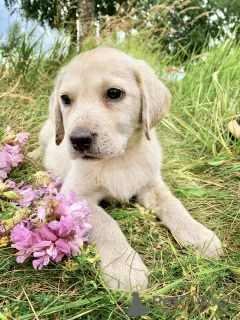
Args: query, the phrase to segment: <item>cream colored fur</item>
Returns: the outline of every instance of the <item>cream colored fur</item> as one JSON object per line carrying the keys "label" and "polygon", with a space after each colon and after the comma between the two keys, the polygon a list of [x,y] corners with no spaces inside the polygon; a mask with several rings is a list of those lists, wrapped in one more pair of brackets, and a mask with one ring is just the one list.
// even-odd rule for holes
{"label": "cream colored fur", "polygon": [[[54,91],[50,99],[50,119],[45,122],[40,134],[40,147],[32,152],[32,157],[38,157],[43,154],[46,168],[64,180],[62,193],[68,193],[70,189],[75,189],[79,199],[86,199],[91,207],[93,228],[89,235],[90,241],[95,242],[101,258],[101,267],[107,284],[113,288],[140,290],[147,288],[148,284],[148,270],[140,257],[129,244],[118,225],[99,205],[100,200],[114,198],[120,200],[127,200],[136,195],[141,204],[155,213],[169,229],[177,240],[184,245],[192,245],[205,257],[218,257],[222,255],[221,242],[214,233],[192,218],[180,201],[173,196],[164,183],[161,176],[162,151],[153,128],[167,112],[170,106],[171,98],[169,91],[145,62],[137,60],[115,49],[99,48],[76,56],[67,66],[63,67],[57,78]],[[72,131],[88,130],[97,134],[96,142],[91,150],[91,155],[99,158],[95,160],[83,159],[72,147],[68,137]],[[125,92],[123,98],[116,101],[109,101],[106,97],[106,93],[109,88],[120,88]],[[61,104],[60,94],[68,94],[73,102],[70,108]]]}

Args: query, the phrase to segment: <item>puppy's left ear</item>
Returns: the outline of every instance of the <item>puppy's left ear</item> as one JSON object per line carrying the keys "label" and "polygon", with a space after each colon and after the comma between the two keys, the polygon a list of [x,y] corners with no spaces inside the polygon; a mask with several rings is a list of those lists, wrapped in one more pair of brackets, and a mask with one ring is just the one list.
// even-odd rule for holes
{"label": "puppy's left ear", "polygon": [[169,91],[165,85],[160,81],[152,69],[143,61],[138,60],[137,64],[136,77],[141,92],[142,106],[142,119],[144,127],[145,134],[148,140],[150,140],[150,131],[165,115],[168,111],[170,107],[171,103],[171,95]]}

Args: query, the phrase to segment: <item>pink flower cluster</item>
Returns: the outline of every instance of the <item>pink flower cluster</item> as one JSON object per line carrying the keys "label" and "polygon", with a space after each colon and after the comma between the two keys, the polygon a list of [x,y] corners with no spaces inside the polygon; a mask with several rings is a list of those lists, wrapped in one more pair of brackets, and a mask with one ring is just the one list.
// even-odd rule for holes
{"label": "pink flower cluster", "polygon": [[29,218],[22,221],[15,226],[11,232],[10,238],[12,243],[12,247],[18,250],[17,257],[17,262],[22,263],[29,257],[34,258],[33,263],[34,268],[40,269],[51,261],[57,262],[61,261],[64,256],[77,255],[81,253],[80,248],[84,241],[87,241],[87,234],[91,227],[90,220],[91,212],[86,201],[77,201],[75,192],[71,191],[69,195],[64,195],[59,192],[62,184],[58,179],[45,173],[45,176],[38,188],[35,188],[31,185],[25,185],[22,183],[16,185],[13,181],[7,180],[4,185],[8,191],[9,198],[12,191],[18,198],[18,200],[14,200],[14,204],[23,208],[28,208],[31,212]]}
{"label": "pink flower cluster", "polygon": [[22,149],[24,146],[29,135],[29,133],[25,132],[19,133],[15,136],[11,131],[11,127],[8,127],[7,131],[6,131],[3,143],[3,145],[0,151],[0,183],[7,178],[8,175],[12,169],[12,168],[16,167],[20,163],[21,163],[24,157],[22,153]]}
{"label": "pink flower cluster", "polygon": [[[23,159],[22,151],[29,134],[25,132],[14,135],[9,126],[1,142],[2,146],[0,153],[0,196],[11,201],[12,204],[19,208],[17,215],[19,218],[15,223],[13,218],[4,223],[0,224],[0,240],[7,236],[6,232],[9,230],[6,226],[12,225],[10,233],[11,246],[18,250],[17,255],[17,262],[22,263],[28,258],[33,258],[32,264],[35,269],[40,269],[51,261],[57,262],[61,261],[64,256],[77,255],[81,253],[80,248],[84,241],[87,241],[87,233],[92,227],[90,223],[91,212],[86,201],[77,201],[75,192],[71,191],[69,195],[64,195],[59,192],[63,182],[45,172],[39,172],[35,175],[37,182],[37,187],[30,185],[24,185],[24,182],[17,184],[9,179],[4,182],[12,168],[17,166]],[[21,216],[21,209],[24,214]]]}
{"label": "pink flower cluster", "polygon": [[4,185],[6,186],[7,190],[15,191],[14,192],[18,199],[11,199],[11,194],[9,195],[9,199],[12,200],[12,204],[19,206],[23,208],[26,208],[33,204],[35,200],[39,199],[40,198],[45,194],[49,194],[56,195],[60,190],[62,186],[62,182],[53,175],[49,176],[48,180],[48,185],[47,183],[43,181],[41,185],[37,188],[35,188],[31,185],[24,185],[24,181],[16,185],[14,181],[8,180],[6,180]]}
{"label": "pink flower cluster", "polygon": [[38,207],[38,215],[37,219],[28,219],[15,226],[11,233],[12,247],[18,249],[17,258],[17,262],[22,263],[29,257],[36,258],[32,261],[34,269],[40,269],[51,261],[58,262],[65,256],[69,257],[71,255],[75,256],[81,253],[80,248],[84,241],[87,241],[87,233],[91,228],[90,219],[91,213],[86,201],[77,201],[75,192],[71,191],[68,197],[59,193],[55,195],[46,193],[42,201],[42,205]]}

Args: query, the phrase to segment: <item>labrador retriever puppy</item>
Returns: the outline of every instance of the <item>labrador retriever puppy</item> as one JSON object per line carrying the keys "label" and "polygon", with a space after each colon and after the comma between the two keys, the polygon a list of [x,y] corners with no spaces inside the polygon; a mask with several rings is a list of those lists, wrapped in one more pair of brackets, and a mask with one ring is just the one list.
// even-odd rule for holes
{"label": "labrador retriever puppy", "polygon": [[92,220],[93,228],[89,234],[90,241],[95,243],[101,258],[101,266],[105,280],[111,288],[142,290],[148,287],[148,271],[142,260],[127,241],[118,224],[99,206],[99,202],[104,199],[108,201],[114,198],[121,201],[130,200],[134,195],[142,206],[155,212],[180,243],[193,246],[205,257],[219,257],[222,253],[221,242],[214,233],[192,218],[179,200],[174,197],[165,184],[161,176],[162,151],[155,134],[154,127],[168,111],[171,103],[171,96],[169,91],[145,62],[138,60],[118,50],[110,48],[98,48],[88,52],[82,53],[61,69],[56,80],[54,91],[50,98],[50,118],[45,123],[40,134],[40,147],[33,152],[32,156],[36,158],[44,154],[44,161],[46,169],[65,180],[61,192],[68,193],[71,189],[75,190],[79,199],[86,199],[92,211]]}

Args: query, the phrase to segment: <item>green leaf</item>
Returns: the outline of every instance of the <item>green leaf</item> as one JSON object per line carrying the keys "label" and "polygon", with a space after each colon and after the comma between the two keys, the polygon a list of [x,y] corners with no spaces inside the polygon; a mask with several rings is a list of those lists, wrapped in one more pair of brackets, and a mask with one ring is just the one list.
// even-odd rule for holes
{"label": "green leaf", "polygon": [[186,195],[190,196],[194,196],[202,198],[203,197],[209,194],[210,193],[211,193],[215,190],[208,188],[189,188],[187,189],[181,189],[180,191]]}
{"label": "green leaf", "polygon": [[12,190],[11,191],[3,192],[3,194],[7,199],[14,200],[19,200],[20,198],[19,194]]}
{"label": "green leaf", "polygon": [[[102,299],[101,295],[100,297],[95,297],[87,299],[80,300],[73,302],[63,304],[47,309],[42,312],[37,313],[37,315],[42,317],[43,316],[51,314],[65,310],[71,309],[78,308],[85,305],[90,304],[97,301]],[[35,313],[29,313],[31,314],[26,314],[19,317],[19,320],[24,320],[33,319],[35,315],[33,314]]]}
{"label": "green leaf", "polygon": [[227,160],[222,159],[222,160],[211,161],[207,162],[210,166],[219,166],[225,162]]}

